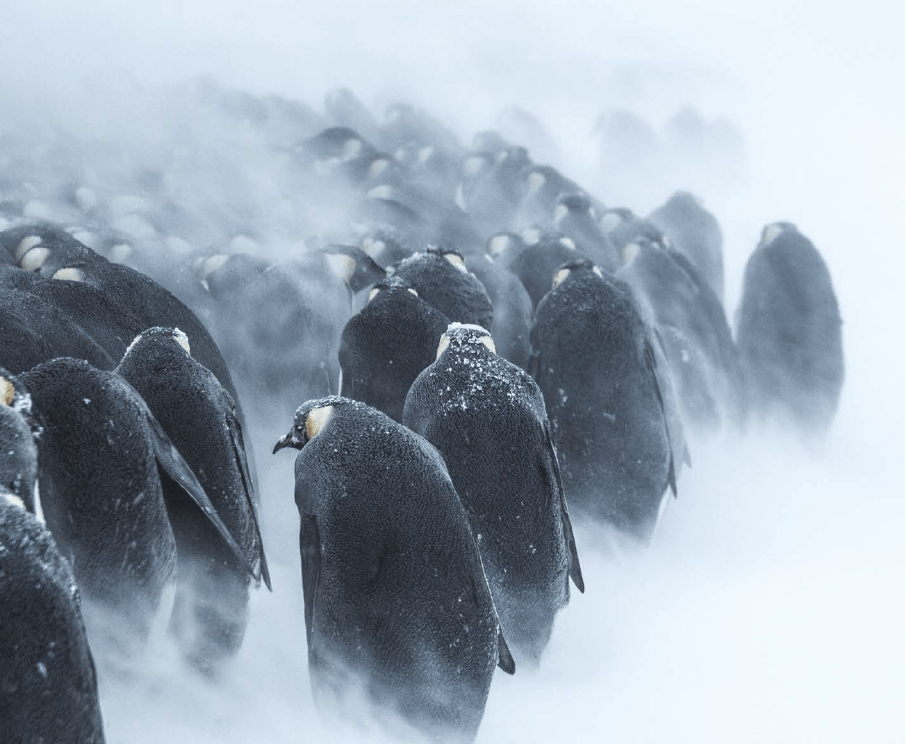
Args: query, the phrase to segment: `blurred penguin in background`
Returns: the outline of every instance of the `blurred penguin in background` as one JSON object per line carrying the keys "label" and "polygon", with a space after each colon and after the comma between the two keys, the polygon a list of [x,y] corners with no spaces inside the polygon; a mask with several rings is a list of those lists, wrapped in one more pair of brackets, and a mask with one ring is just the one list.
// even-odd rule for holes
{"label": "blurred penguin in background", "polygon": [[764,228],[760,243],[748,260],[745,271],[742,296],[736,319],[736,341],[747,382],[753,416],[795,426],[807,439],[827,432],[836,413],[844,380],[844,364],[841,315],[828,267],[812,242],[789,223],[774,223]]}

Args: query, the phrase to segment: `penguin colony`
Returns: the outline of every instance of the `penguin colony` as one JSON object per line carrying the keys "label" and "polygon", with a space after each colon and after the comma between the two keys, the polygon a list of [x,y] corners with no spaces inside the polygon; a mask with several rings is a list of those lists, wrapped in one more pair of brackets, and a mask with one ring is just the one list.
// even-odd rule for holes
{"label": "penguin colony", "polygon": [[249,235],[241,217],[252,209],[235,196],[201,211],[158,164],[125,183],[79,163],[53,168],[22,143],[3,141],[7,173],[32,167],[30,179],[0,183],[0,631],[0,725],[14,741],[103,742],[98,688],[118,681],[96,673],[94,660],[140,660],[161,621],[187,664],[214,682],[243,644],[251,586],[272,587],[259,511],[263,503],[295,520],[286,494],[259,492],[247,412],[267,422],[274,450],[297,449],[294,473],[308,668],[317,707],[353,717],[363,698],[390,733],[437,741],[472,741],[477,736],[496,667],[509,674],[540,664],[559,612],[585,584],[574,522],[645,544],[651,540],[668,499],[681,493],[694,442],[774,421],[819,440],[832,424],[844,378],[840,313],[827,267],[813,244],[789,222],[768,224],[747,265],[734,338],[723,304],[725,280],[720,226],[694,195],[680,191],[646,217],[599,199],[498,132],[480,132],[468,149],[440,121],[409,105],[393,105],[382,123],[347,89],[329,94],[323,115],[296,101],[251,96],[203,83],[190,94],[217,116],[256,127],[279,163],[285,210],[298,214],[299,235]]}

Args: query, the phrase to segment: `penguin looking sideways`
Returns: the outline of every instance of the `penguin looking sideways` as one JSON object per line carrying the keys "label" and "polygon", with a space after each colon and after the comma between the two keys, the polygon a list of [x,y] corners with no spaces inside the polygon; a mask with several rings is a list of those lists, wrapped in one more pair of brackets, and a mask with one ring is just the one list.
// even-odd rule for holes
{"label": "penguin looking sideways", "polygon": [[516,669],[504,638],[468,519],[439,452],[423,438],[363,403],[334,396],[306,402],[296,410],[293,428],[275,444],[274,452],[289,446],[300,450],[295,463],[295,497],[301,520],[300,547],[310,674],[316,703],[329,705],[345,691],[361,686],[376,706],[396,712],[410,725],[436,740],[473,740],[481,721],[495,665],[510,673]]}
{"label": "penguin looking sideways", "polygon": [[[256,512],[253,482],[247,464],[244,438],[233,399],[210,371],[192,358],[188,337],[178,329],[154,327],[136,337],[115,371],[135,388],[194,473],[230,534],[242,550],[244,561],[235,555],[203,513],[191,508],[170,515],[177,546],[178,578],[179,587],[171,625],[185,653],[194,664],[207,671],[215,668],[220,658],[237,653],[248,621],[248,585],[251,578],[270,587],[270,579]],[[245,566],[252,566],[251,577]]]}
{"label": "penguin looking sideways", "polygon": [[550,637],[556,613],[569,602],[569,576],[580,591],[584,591],[584,584],[544,402],[539,387],[526,372],[496,354],[491,335],[481,327],[452,323],[440,339],[436,361],[419,375],[408,392],[402,423],[435,445],[443,456],[478,543],[493,596],[513,651],[537,662]]}

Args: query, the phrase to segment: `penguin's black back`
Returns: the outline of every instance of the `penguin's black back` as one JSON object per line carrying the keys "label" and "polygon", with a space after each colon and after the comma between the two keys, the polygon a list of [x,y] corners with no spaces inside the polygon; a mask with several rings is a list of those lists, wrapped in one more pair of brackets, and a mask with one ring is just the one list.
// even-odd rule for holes
{"label": "penguin's black back", "polygon": [[529,367],[544,395],[568,499],[577,509],[633,534],[646,538],[653,529],[663,494],[675,476],[672,443],[668,434],[663,390],[657,376],[653,333],[646,323],[628,285],[604,272],[594,273],[587,264],[576,268],[539,303],[532,332],[533,360]]}
{"label": "penguin's black back", "polygon": [[[450,342],[436,362],[422,372],[410,388],[402,422],[426,438],[441,452],[476,536],[491,589],[510,643],[536,660],[548,641],[555,613],[568,602],[572,536],[541,391],[530,376],[483,345],[478,338],[481,329],[451,327],[444,336]],[[576,577],[580,576],[576,557]]]}
{"label": "penguin's black back", "polygon": [[844,379],[841,317],[829,270],[821,255],[807,238],[794,229],[787,229],[752,254],[746,266],[741,303],[737,315],[736,339],[744,372],[747,378],[753,412],[759,415],[780,415],[795,422],[805,430],[823,431],[828,428],[835,414]]}
{"label": "penguin's black back", "polygon": [[377,286],[372,299],[362,310],[348,321],[341,335],[339,358],[342,375],[341,395],[361,401],[384,412],[396,421],[401,421],[406,393],[418,374],[434,360],[438,343],[449,322],[444,314],[417,296],[401,280],[393,279]]}
{"label": "penguin's black back", "polygon": [[0,657],[0,719],[3,723],[3,740],[11,742],[78,742],[82,744],[104,744],[104,736],[94,664],[80,610],[79,595],[71,569],[59,552],[49,531],[35,518],[0,492]]}
{"label": "penguin's black back", "polygon": [[365,404],[334,398],[320,402],[335,405],[334,413],[321,432],[304,446],[296,461],[296,501],[304,524],[313,518],[322,552],[309,645],[314,682],[342,673],[336,665],[347,663],[365,674],[366,689],[424,732],[475,737],[498,656],[498,620],[468,521],[439,452],[422,438]]}
{"label": "penguin's black back", "polygon": [[44,363],[17,377],[32,396],[34,415],[45,430],[38,441],[41,500],[45,518],[63,553],[70,557],[79,585],[92,597],[114,606],[134,608],[139,617],[149,617],[174,566],[175,550],[150,434],[139,395],[116,373],[98,370],[82,360],[59,358]]}
{"label": "penguin's black back", "polygon": [[431,249],[408,258],[396,265],[394,273],[409,286],[416,290],[420,297],[443,313],[450,321],[479,325],[491,331],[494,315],[492,305],[486,289],[476,277],[467,271],[462,256],[453,251],[441,249]]}
{"label": "penguin's black back", "polygon": [[[193,472],[258,579],[262,574],[269,585],[267,566],[254,503],[254,495],[242,430],[237,418],[234,401],[211,372],[198,363],[181,344],[190,344],[178,330],[155,327],[145,332],[133,342],[115,371],[136,389]],[[173,615],[186,655],[205,670],[216,668],[220,660],[235,653],[241,644],[248,619],[247,611],[249,575],[246,566],[225,543],[205,514],[189,502],[177,514],[171,506],[170,513],[180,564],[180,586]]]}

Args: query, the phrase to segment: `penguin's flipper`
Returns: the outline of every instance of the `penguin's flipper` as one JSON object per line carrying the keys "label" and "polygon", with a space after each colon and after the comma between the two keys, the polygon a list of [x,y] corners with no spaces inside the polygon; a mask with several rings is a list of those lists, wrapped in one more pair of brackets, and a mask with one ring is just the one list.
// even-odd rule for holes
{"label": "penguin's flipper", "polygon": [[[237,466],[240,472],[247,503],[247,507],[251,515],[254,526],[258,548],[257,562],[259,571],[253,576],[257,580],[263,580],[267,588],[272,591],[271,581],[256,509],[254,503],[254,486],[249,472],[241,426],[235,413],[228,415],[226,423],[229,433]],[[252,563],[256,562],[253,558]]]}
{"label": "penguin's flipper", "polygon": [[682,424],[679,414],[672,381],[669,376],[669,367],[663,351],[663,340],[655,328],[654,333],[656,343],[652,343],[650,338],[646,340],[644,350],[645,359],[664,419],[665,429],[671,453],[671,461],[669,467],[668,483],[675,497],[677,493],[676,485],[677,467],[679,463],[691,461],[689,455]]}
{"label": "penguin's flipper", "polygon": [[145,414],[151,433],[158,466],[189,496],[210,521],[232,552],[237,556],[241,565],[245,566],[251,576],[255,575],[253,569],[245,555],[228,530],[193,472],[150,410],[145,405]]}
{"label": "penguin's flipper", "polygon": [[562,526],[564,537],[569,554],[569,576],[582,594],[585,588],[573,530],[568,510],[567,503],[556,453],[553,445],[549,422],[544,427],[545,444],[542,466],[549,490],[559,500]]}
{"label": "penguin's flipper", "polygon": [[497,666],[503,670],[506,674],[513,675],[515,672],[515,662],[509,649],[501,628],[498,624],[498,659]]}
{"label": "penguin's flipper", "polygon": [[314,516],[309,514],[304,514],[301,521],[300,538],[300,547],[304,602],[304,615],[310,660],[313,655],[312,643],[314,602],[320,577],[320,538],[316,520]]}

